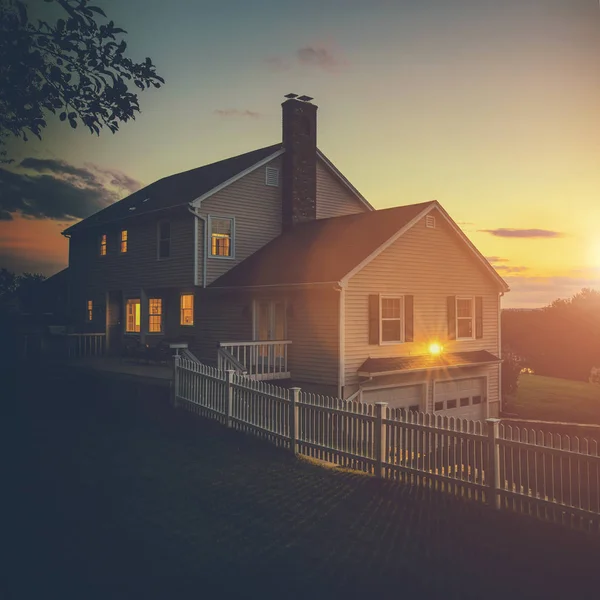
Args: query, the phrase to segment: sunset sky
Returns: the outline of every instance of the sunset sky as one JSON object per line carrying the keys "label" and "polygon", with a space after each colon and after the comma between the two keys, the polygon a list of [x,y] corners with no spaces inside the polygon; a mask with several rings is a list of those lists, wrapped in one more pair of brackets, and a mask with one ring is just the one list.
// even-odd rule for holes
{"label": "sunset sky", "polygon": [[599,0],[197,0],[97,0],[112,21],[127,30],[130,56],[138,61],[150,56],[167,83],[164,88],[139,95],[143,113],[113,136],[107,129],[98,139],[82,128],[71,130],[67,124],[51,121],[42,142],[18,143],[11,149],[16,162],[0,171],[0,266],[50,275],[67,265],[67,242],[59,233],[72,222],[159,178],[280,141],[281,133],[280,105],[286,92],[312,95],[319,107],[318,146],[375,207],[382,208],[437,199],[512,287],[502,303],[506,307],[538,307],[587,287],[600,288],[600,13]]}

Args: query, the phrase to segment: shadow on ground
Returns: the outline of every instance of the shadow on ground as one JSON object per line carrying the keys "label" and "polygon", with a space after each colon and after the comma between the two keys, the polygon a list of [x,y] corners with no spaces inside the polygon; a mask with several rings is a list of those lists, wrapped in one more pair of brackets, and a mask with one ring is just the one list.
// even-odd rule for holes
{"label": "shadow on ground", "polygon": [[138,394],[131,386],[112,387],[107,381],[39,373],[35,378],[23,379],[15,402],[4,406],[3,425],[9,460],[9,546],[12,555],[5,583],[9,598],[59,597],[64,598],[353,598],[563,598],[594,593],[599,585],[600,540],[526,518],[500,512],[442,494],[309,464],[267,444],[226,429],[217,424],[169,409],[161,392],[147,388]]}

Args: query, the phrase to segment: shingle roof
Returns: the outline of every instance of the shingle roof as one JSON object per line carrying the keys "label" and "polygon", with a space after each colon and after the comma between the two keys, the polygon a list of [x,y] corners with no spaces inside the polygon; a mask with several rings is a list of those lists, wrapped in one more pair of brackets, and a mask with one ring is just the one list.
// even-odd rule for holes
{"label": "shingle roof", "polygon": [[435,201],[313,221],[297,225],[293,230],[280,235],[212,283],[210,287],[238,287],[333,282],[339,281],[399,230]]}
{"label": "shingle roof", "polygon": [[373,375],[405,371],[418,371],[423,370],[465,366],[500,362],[499,358],[489,352],[484,350],[466,352],[444,353],[440,355],[424,355],[382,358],[369,358],[358,368],[358,373]]}
{"label": "shingle roof", "polygon": [[186,204],[204,194],[274,153],[283,146],[279,143],[184,172],[163,178],[94,214],[65,230],[69,234],[79,230],[104,224],[153,211]]}

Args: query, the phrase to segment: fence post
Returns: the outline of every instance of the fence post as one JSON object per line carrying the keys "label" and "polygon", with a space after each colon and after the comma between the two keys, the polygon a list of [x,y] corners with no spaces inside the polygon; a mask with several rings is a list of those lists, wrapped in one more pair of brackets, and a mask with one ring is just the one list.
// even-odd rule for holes
{"label": "fence post", "polygon": [[289,423],[290,449],[294,455],[298,455],[299,422],[299,409],[301,388],[297,387],[293,387],[289,389],[291,393],[289,409]]}
{"label": "fence post", "polygon": [[499,436],[499,425],[502,420],[495,418],[490,418],[485,420],[488,426],[488,469],[489,473],[486,473],[486,484],[490,490],[492,502],[491,503],[494,508],[501,509],[500,482],[500,451],[498,442]]}
{"label": "fence post", "polygon": [[225,424],[227,427],[231,427],[232,423],[231,419],[233,403],[233,382],[235,371],[230,369],[226,371],[227,390],[226,391],[225,416]]}
{"label": "fence post", "polygon": [[180,356],[177,350],[176,353],[173,357],[173,383],[172,402],[173,408],[177,408],[178,405],[177,398],[179,391],[179,378]]}
{"label": "fence post", "polygon": [[388,404],[387,402],[376,402],[375,407],[374,440],[375,442],[375,476],[379,478],[383,478],[383,466],[386,456],[386,450],[387,444],[385,427],[383,421],[383,417]]}

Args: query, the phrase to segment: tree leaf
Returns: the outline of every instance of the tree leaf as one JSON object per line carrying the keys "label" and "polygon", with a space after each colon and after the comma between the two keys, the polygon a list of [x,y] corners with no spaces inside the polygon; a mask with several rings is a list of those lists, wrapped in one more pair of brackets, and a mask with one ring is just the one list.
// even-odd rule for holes
{"label": "tree leaf", "polygon": [[97,13],[105,17],[106,19],[106,15],[102,9],[96,6],[89,6],[88,9],[93,12]]}
{"label": "tree leaf", "polygon": [[66,116],[66,112],[63,111],[59,116],[60,121],[65,121],[67,114]]}
{"label": "tree leaf", "polygon": [[74,129],[77,127],[77,121],[74,119],[70,119],[69,122],[71,127]]}

